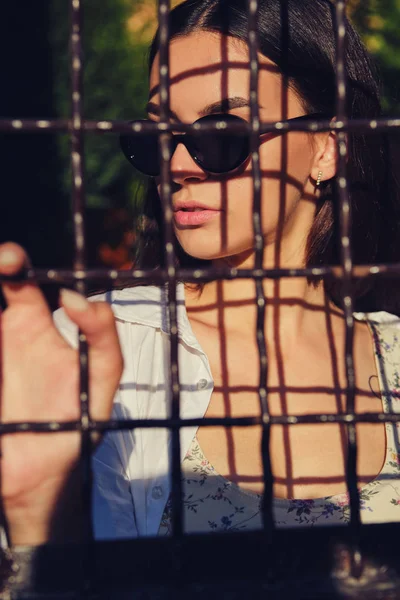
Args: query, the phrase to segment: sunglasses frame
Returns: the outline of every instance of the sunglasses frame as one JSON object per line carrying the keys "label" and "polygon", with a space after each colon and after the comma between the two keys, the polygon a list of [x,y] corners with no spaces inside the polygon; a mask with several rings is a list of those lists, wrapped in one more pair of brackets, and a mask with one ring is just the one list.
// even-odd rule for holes
{"label": "sunglasses frame", "polygon": [[[238,160],[232,168],[220,171],[211,169],[205,166],[202,160],[198,158],[199,148],[196,148],[195,139],[199,136],[206,136],[212,134],[218,134],[222,131],[220,130],[209,132],[182,133],[172,134],[172,138],[171,159],[179,143],[182,143],[198,166],[207,174],[216,176],[227,175],[234,172],[241,167],[250,155],[249,133],[236,133],[235,137],[241,136],[243,140],[243,148],[239,155]],[[137,166],[129,147],[134,139],[136,143],[138,135],[147,136],[158,136],[160,132],[156,131],[153,133],[129,134],[121,134],[119,138],[121,150],[127,160],[136,170],[149,177],[157,177],[161,174],[158,171],[147,172]],[[195,121],[193,125],[209,120],[227,122],[229,130],[229,121],[242,122],[248,124],[246,120],[236,115],[227,114],[219,115],[207,115]],[[321,119],[327,116],[320,113],[311,113],[285,120],[286,123],[301,122],[307,120]],[[150,119],[145,119],[130,122],[131,125],[155,122]],[[276,130],[276,134],[280,135],[287,132],[283,130]]]}

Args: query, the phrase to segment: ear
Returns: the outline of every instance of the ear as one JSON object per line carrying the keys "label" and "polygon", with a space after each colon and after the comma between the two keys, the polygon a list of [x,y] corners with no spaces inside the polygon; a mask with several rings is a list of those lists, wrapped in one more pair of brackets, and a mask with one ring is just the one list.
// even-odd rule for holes
{"label": "ear", "polygon": [[320,172],[322,172],[322,182],[330,180],[336,175],[337,169],[337,145],[336,134],[332,132],[316,135],[315,138],[315,152],[313,160],[312,167],[310,174],[312,179],[316,181]]}

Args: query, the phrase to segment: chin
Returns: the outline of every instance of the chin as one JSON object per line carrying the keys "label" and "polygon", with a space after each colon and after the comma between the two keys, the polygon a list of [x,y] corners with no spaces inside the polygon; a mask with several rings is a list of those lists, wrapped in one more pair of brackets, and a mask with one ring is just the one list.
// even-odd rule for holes
{"label": "chin", "polygon": [[[186,254],[195,259],[209,261],[213,261],[221,259],[226,259],[232,256],[240,255],[248,250],[249,246],[245,246],[244,248],[227,248],[223,250],[221,248],[221,240],[214,240],[214,244],[210,239],[205,243],[195,243],[194,239],[191,240],[185,239],[183,244],[182,240],[178,240],[180,246]],[[250,244],[250,250],[252,249]]]}
{"label": "chin", "polygon": [[220,249],[204,248],[197,248],[191,247],[187,246],[182,248],[187,255],[193,259],[201,261],[215,261],[220,260],[227,259],[232,256],[234,256],[237,254],[227,251],[222,253]]}
{"label": "chin", "polygon": [[208,249],[201,249],[203,250],[182,247],[182,248],[187,255],[192,258],[195,259],[207,261],[212,261],[217,259],[221,257],[217,253],[213,253]]}

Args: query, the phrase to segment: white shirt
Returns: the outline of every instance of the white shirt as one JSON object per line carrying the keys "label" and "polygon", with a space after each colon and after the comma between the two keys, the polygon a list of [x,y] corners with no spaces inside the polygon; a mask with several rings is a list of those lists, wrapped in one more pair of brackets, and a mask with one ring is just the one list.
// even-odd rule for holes
{"label": "white shirt", "polygon": [[[100,539],[111,539],[128,537],[156,535],[165,505],[170,493],[169,469],[170,437],[167,429],[137,429],[133,431],[120,431],[107,434],[93,458],[94,490],[93,514],[95,538]],[[124,369],[119,388],[114,400],[113,419],[125,419],[169,418],[170,412],[170,385],[168,317],[166,292],[164,288],[152,286],[140,286],[94,296],[89,300],[105,300],[111,304],[116,320],[120,343],[124,358]],[[178,354],[181,390],[181,418],[192,418],[203,417],[208,406],[213,388],[213,384],[209,362],[193,334],[184,305],[184,289],[182,283],[177,287],[178,307],[177,315],[179,338]],[[77,329],[61,309],[54,313],[55,324],[70,344],[77,348]],[[197,427],[188,427],[181,430],[181,455],[182,461],[196,432]]]}
{"label": "white shirt", "polygon": [[[93,459],[94,489],[93,508],[94,530],[96,539],[111,539],[157,535],[164,508],[170,494],[169,458],[171,449],[170,435],[167,429],[154,428],[114,432],[106,434]],[[124,369],[119,388],[114,400],[113,419],[129,419],[168,418],[170,413],[169,350],[167,296],[164,287],[148,286],[138,286],[94,296],[89,300],[104,300],[110,303],[116,319],[120,343],[124,358]],[[204,417],[214,388],[209,362],[192,331],[184,304],[184,287],[180,283],[177,288],[178,308],[177,315],[179,339],[178,354],[181,391],[181,419]],[[61,309],[54,313],[55,323],[70,344],[77,347],[77,330]],[[384,312],[368,313],[355,313],[357,319],[371,319],[399,328],[399,318]],[[196,426],[181,429],[181,458],[182,462],[196,432]]]}

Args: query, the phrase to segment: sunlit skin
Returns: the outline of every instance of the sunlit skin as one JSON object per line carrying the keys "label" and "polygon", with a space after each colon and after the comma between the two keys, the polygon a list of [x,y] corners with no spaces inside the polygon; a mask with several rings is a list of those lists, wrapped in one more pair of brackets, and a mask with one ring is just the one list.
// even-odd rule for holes
{"label": "sunlit skin", "polygon": [[[321,389],[346,387],[344,360],[344,324],[342,312],[326,299],[322,285],[314,289],[303,277],[277,281],[265,280],[263,285],[267,301],[265,332],[269,362],[268,383],[271,414],[334,413],[345,409],[345,394],[324,393]],[[265,245],[264,267],[304,267],[306,240],[313,221],[319,192],[315,185],[320,170],[324,181],[334,177],[336,170],[336,141],[333,133],[310,134],[293,132],[284,136],[261,137],[260,160],[262,175],[262,231]],[[215,386],[206,416],[254,416],[260,413],[257,389],[259,382],[258,353],[255,335],[256,317],[254,281],[240,280],[206,283],[201,294],[187,285],[186,303],[192,328],[209,359]],[[207,175],[195,162],[181,143],[172,157],[173,205],[186,199],[220,211],[214,218],[199,226],[185,226],[174,223],[176,236],[186,252],[195,257],[211,260],[214,266],[254,267],[252,208],[253,189],[251,160],[235,173],[223,178]],[[170,108],[173,119],[190,123],[203,116],[211,105],[220,113],[222,104],[232,97],[237,106],[239,98],[249,99],[248,49],[242,42],[213,33],[202,32],[173,40],[170,46]],[[335,425],[303,425],[290,428],[273,427],[271,442],[272,467],[276,477],[274,493],[280,497],[313,498],[345,491],[344,454],[345,432]],[[250,490],[262,492],[262,468],[260,456],[260,428],[204,428],[199,429],[198,438],[204,453],[219,473]],[[273,63],[260,54],[259,107],[261,121],[275,121],[307,114],[304,105],[293,89],[284,89],[282,77]],[[369,378],[376,375],[371,336],[365,324],[357,323],[355,329],[355,356],[358,388],[356,407],[361,412],[382,411],[381,401],[371,393],[368,384]],[[383,466],[385,448],[384,426],[358,425],[360,485],[374,478]],[[159,114],[158,61],[157,56],[151,71],[149,117],[157,120]],[[250,120],[249,105],[229,110],[231,114]]]}

